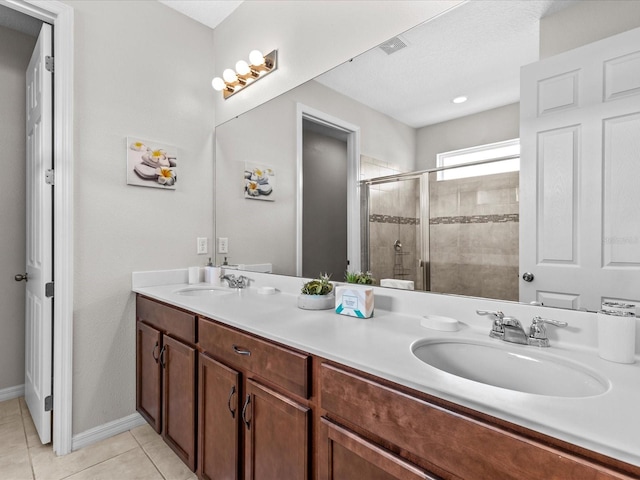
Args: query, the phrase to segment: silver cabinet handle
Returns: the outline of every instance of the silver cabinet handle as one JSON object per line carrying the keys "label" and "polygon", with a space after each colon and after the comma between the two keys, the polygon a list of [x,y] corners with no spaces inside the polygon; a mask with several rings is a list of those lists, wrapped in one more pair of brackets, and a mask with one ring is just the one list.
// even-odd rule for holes
{"label": "silver cabinet handle", "polygon": [[159,346],[159,342],[157,341],[156,340],[155,345],[152,351],[152,355],[156,363],[158,363],[159,359],[159,356],[156,356],[156,350],[157,350]]}
{"label": "silver cabinet handle", "polygon": [[247,419],[246,414],[250,403],[251,397],[250,395],[247,395],[246,398],[242,411],[242,420],[248,430],[250,429],[250,420]]}
{"label": "silver cabinet handle", "polygon": [[240,355],[250,356],[251,354],[252,353],[248,350],[243,349],[234,344],[232,347],[235,353],[239,354]]}
{"label": "silver cabinet handle", "polygon": [[159,356],[160,360],[160,363],[163,368],[166,368],[165,358],[164,356],[166,349],[166,345],[163,345],[162,350],[161,348]]}
{"label": "silver cabinet handle", "polygon": [[228,399],[227,405],[233,419],[235,416],[236,410],[231,408],[231,400],[233,396],[235,393],[235,386],[234,384],[231,388]]}

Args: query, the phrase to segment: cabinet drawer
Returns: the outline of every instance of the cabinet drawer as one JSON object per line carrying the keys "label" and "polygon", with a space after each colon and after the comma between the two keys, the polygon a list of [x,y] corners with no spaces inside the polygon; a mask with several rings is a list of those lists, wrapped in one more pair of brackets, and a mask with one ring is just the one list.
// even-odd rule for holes
{"label": "cabinet drawer", "polygon": [[192,344],[196,344],[196,319],[195,315],[173,308],[142,296],[138,295],[136,301],[136,313],[137,319],[155,327],[164,333],[180,339]]}
{"label": "cabinet drawer", "polygon": [[467,479],[512,479],[516,480],[553,479],[601,479],[628,478],[602,466],[520,435],[447,410],[365,378],[325,363],[320,367],[321,387],[321,405],[332,417],[337,416],[425,460],[429,464],[454,476]]}
{"label": "cabinet drawer", "polygon": [[202,350],[219,359],[237,368],[250,371],[275,384],[303,398],[309,398],[309,380],[310,356],[240,332],[206,319],[199,318],[199,344]]}

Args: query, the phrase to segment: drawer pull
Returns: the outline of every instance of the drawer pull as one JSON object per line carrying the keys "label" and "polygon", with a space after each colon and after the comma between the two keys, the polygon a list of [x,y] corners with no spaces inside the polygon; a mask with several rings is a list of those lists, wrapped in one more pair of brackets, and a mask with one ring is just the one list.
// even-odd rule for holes
{"label": "drawer pull", "polygon": [[250,356],[251,354],[252,353],[248,350],[243,349],[234,344],[235,345],[232,345],[234,352],[240,355]]}
{"label": "drawer pull", "polygon": [[247,420],[246,415],[248,407],[250,403],[250,399],[251,399],[250,395],[247,395],[242,411],[242,420],[246,426],[246,427],[249,431],[250,427],[250,420]]}
{"label": "drawer pull", "polygon": [[156,340],[155,345],[152,351],[152,355],[156,363],[158,363],[159,359],[159,356],[156,356],[156,350],[157,350],[159,346],[159,342],[157,341]]}
{"label": "drawer pull", "polygon": [[227,405],[233,419],[235,416],[236,410],[231,408],[231,400],[235,392],[235,386],[234,384],[231,388],[228,399]]}

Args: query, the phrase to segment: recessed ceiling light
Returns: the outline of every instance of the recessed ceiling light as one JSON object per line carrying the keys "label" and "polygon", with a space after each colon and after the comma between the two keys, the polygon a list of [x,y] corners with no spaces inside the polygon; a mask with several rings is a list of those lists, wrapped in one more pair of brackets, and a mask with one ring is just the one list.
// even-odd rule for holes
{"label": "recessed ceiling light", "polygon": [[452,99],[452,103],[456,104],[460,104],[465,102],[469,99],[465,96],[459,96]]}

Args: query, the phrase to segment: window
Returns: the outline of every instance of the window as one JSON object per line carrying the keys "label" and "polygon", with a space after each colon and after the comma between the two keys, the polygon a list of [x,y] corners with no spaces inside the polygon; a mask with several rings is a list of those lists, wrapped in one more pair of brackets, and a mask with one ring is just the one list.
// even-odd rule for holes
{"label": "window", "polygon": [[[510,140],[453,151],[441,153],[437,155],[437,164],[438,168],[447,167],[453,167],[438,171],[437,176],[438,181],[487,175],[509,172],[519,171],[520,163],[520,146],[519,139]],[[461,167],[454,167],[457,165],[512,156],[517,156],[506,160],[497,160],[493,162]]]}

